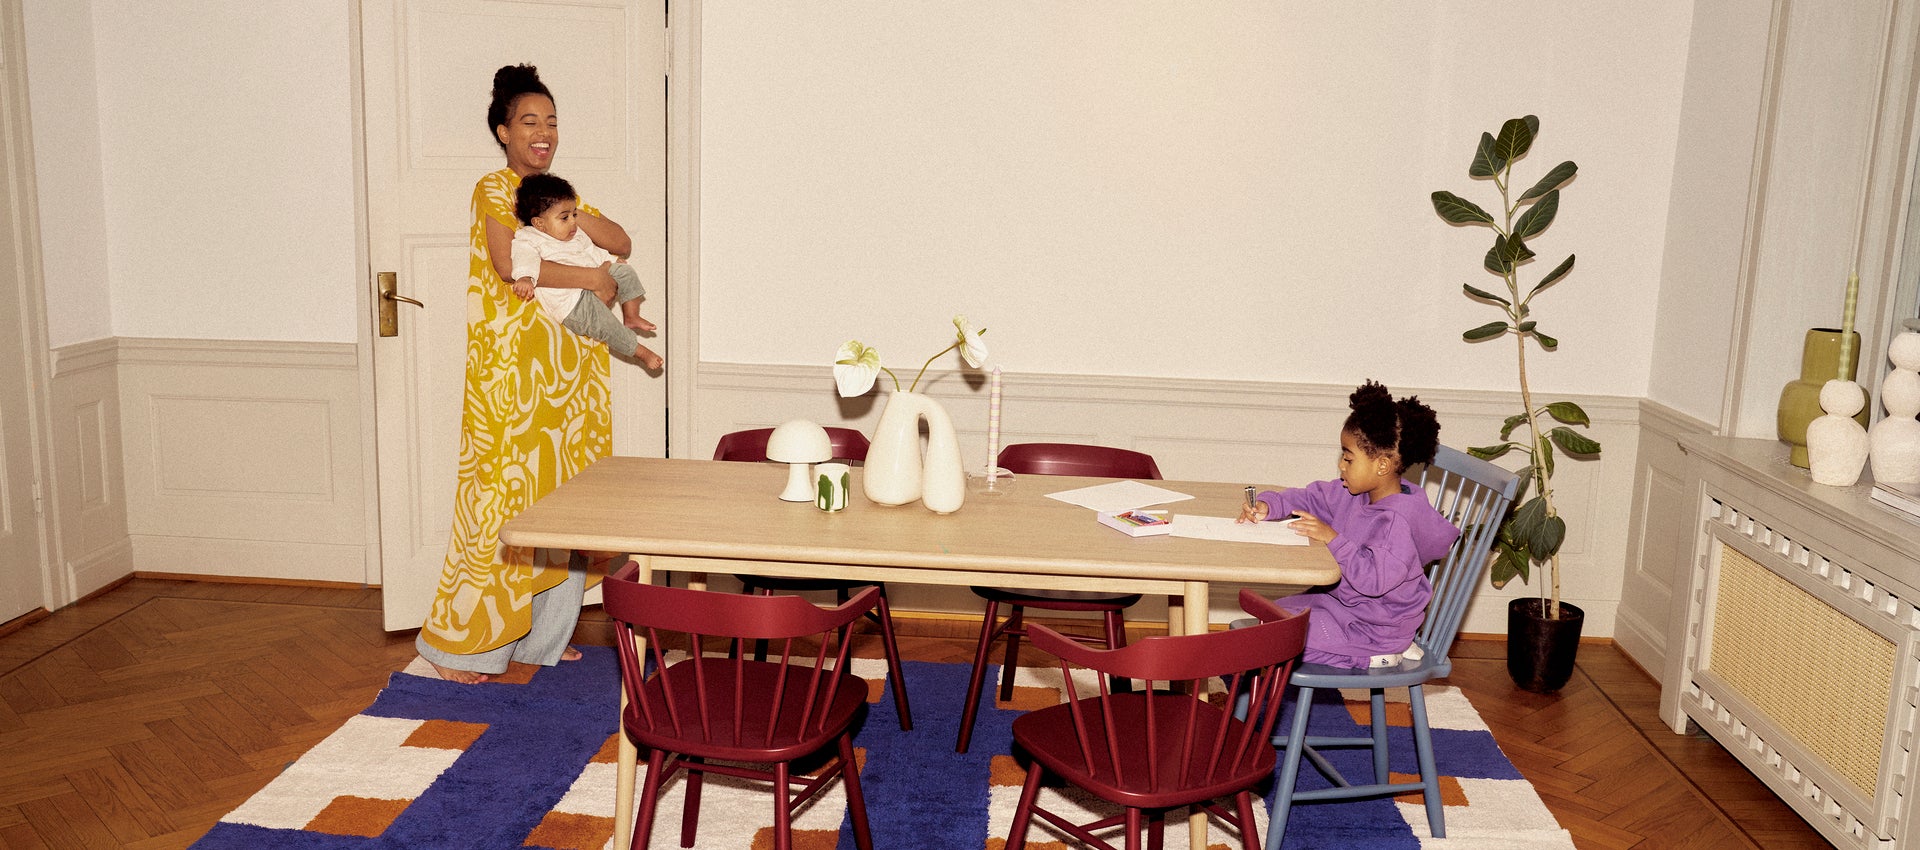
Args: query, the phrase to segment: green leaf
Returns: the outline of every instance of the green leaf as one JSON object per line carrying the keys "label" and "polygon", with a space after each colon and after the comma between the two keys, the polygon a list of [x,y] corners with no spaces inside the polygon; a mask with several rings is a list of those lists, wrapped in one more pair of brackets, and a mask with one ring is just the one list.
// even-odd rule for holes
{"label": "green leaf", "polygon": [[1468,452],[1471,456],[1485,460],[1491,460],[1506,454],[1516,446],[1512,442],[1502,444],[1469,448]]}
{"label": "green leaf", "polygon": [[1501,429],[1500,435],[1503,440],[1509,440],[1513,431],[1521,425],[1527,422],[1529,418],[1526,413],[1512,415],[1505,420]]}
{"label": "green leaf", "polygon": [[1520,333],[1525,334],[1529,334],[1533,332],[1537,322],[1531,321],[1522,321],[1515,329]]}
{"label": "green leaf", "polygon": [[1518,202],[1523,203],[1559,188],[1577,173],[1577,165],[1571,161],[1567,161],[1560,164],[1546,174],[1531,188],[1519,198]]}
{"label": "green leaf", "polygon": [[1483,132],[1481,139],[1469,168],[1469,176],[1477,178],[1491,178],[1505,165],[1504,161],[1496,161],[1494,156],[1495,140],[1492,135]]}
{"label": "green leaf", "polygon": [[1540,440],[1535,449],[1535,461],[1543,467],[1545,478],[1550,479],[1554,473],[1554,455],[1551,441],[1546,435],[1542,435]]}
{"label": "green leaf", "polygon": [[1505,236],[1498,236],[1495,243],[1489,250],[1483,260],[1483,267],[1493,274],[1504,277],[1512,271],[1511,262],[1504,258]]}
{"label": "green leaf", "polygon": [[1566,528],[1564,520],[1557,516],[1547,516],[1536,531],[1528,539],[1528,553],[1534,560],[1544,562],[1552,558],[1561,546],[1565,538]]}
{"label": "green leaf", "polygon": [[1555,283],[1572,269],[1575,263],[1575,255],[1571,255],[1536,285],[1529,293],[1529,297]]}
{"label": "green leaf", "polygon": [[1514,537],[1530,547],[1535,536],[1548,516],[1544,499],[1536,496],[1523,503],[1513,514],[1510,520]]}
{"label": "green leaf", "polygon": [[1510,306],[1511,302],[1504,298],[1487,291],[1479,289],[1468,284],[1463,284],[1464,292],[1471,297],[1483,300],[1495,302],[1503,306]]}
{"label": "green leaf", "polygon": [[1577,403],[1562,401],[1547,404],[1544,410],[1557,421],[1568,424],[1579,425],[1590,425],[1590,418]]}
{"label": "green leaf", "polygon": [[1529,238],[1547,228],[1552,222],[1557,212],[1559,194],[1557,190],[1549,193],[1525,212],[1515,225],[1514,231],[1519,239]]}
{"label": "green leaf", "polygon": [[1501,258],[1510,264],[1517,264],[1533,258],[1535,254],[1527,247],[1522,238],[1502,236],[1496,236],[1495,249],[1501,252]]}
{"label": "green leaf", "polygon": [[1552,350],[1557,348],[1557,339],[1535,331],[1532,335],[1541,345],[1545,349]]}
{"label": "green leaf", "polygon": [[1516,549],[1503,543],[1496,543],[1496,553],[1490,569],[1491,582],[1496,589],[1502,588],[1516,576],[1524,583],[1529,580],[1530,561],[1523,550]]}
{"label": "green leaf", "polygon": [[1503,168],[1514,160],[1525,156],[1538,132],[1538,120],[1536,116],[1528,115],[1521,118],[1510,119],[1503,124],[1494,146],[1494,156]]}
{"label": "green leaf", "polygon": [[1598,442],[1566,427],[1557,427],[1549,431],[1550,440],[1570,455],[1589,456],[1597,456],[1602,450]]}
{"label": "green leaf", "polygon": [[1470,342],[1490,338],[1505,333],[1510,327],[1504,322],[1492,322],[1468,331],[1463,334],[1463,339]]}
{"label": "green leaf", "polygon": [[1439,216],[1450,223],[1457,224],[1493,224],[1495,220],[1490,214],[1476,204],[1445,190],[1432,192],[1431,196],[1433,207]]}

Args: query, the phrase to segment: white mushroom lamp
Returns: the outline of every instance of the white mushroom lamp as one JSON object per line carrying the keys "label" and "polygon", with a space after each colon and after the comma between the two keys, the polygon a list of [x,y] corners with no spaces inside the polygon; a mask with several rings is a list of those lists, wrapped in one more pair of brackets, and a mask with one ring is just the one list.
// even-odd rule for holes
{"label": "white mushroom lamp", "polygon": [[816,423],[805,420],[791,420],[776,427],[769,436],[766,451],[768,460],[788,463],[790,471],[785,490],[778,496],[782,500],[796,502],[813,502],[815,497],[810,464],[831,460],[832,454],[831,442],[824,428]]}

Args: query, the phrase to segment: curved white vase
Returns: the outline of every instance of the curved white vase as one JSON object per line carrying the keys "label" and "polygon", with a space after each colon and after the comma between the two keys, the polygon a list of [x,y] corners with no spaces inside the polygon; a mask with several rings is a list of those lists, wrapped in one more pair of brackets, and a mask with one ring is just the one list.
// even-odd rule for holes
{"label": "curved white vase", "polygon": [[[936,513],[950,513],[960,508],[965,498],[965,479],[956,438],[950,418],[941,406],[929,397],[913,392],[896,392],[891,395],[874,434],[863,466],[863,492],[871,502],[888,505],[901,505],[917,500]],[[920,437],[920,423],[925,421],[929,437],[923,454]]]}
{"label": "curved white vase", "polygon": [[1880,391],[1881,402],[1888,415],[1873,426],[1869,433],[1871,469],[1876,482],[1901,483],[1920,483],[1920,421],[1915,418],[1920,412],[1920,332],[1908,331],[1895,337],[1889,348],[1889,359],[1894,365],[1883,380]]}

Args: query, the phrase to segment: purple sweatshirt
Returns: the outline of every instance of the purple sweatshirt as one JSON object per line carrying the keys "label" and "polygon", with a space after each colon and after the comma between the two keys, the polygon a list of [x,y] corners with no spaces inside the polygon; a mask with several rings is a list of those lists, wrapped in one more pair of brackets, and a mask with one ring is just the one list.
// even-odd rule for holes
{"label": "purple sweatshirt", "polygon": [[1345,667],[1367,667],[1372,656],[1405,651],[1422,623],[1432,591],[1423,566],[1444,557],[1461,532],[1431,506],[1423,490],[1403,480],[1400,492],[1371,503],[1367,494],[1353,495],[1337,480],[1315,482],[1303,488],[1262,492],[1256,497],[1267,504],[1269,521],[1286,520],[1296,509],[1323,519],[1336,533],[1328,548],[1342,569],[1342,581],[1327,590],[1304,593],[1276,600],[1284,609],[1312,611],[1303,662]]}

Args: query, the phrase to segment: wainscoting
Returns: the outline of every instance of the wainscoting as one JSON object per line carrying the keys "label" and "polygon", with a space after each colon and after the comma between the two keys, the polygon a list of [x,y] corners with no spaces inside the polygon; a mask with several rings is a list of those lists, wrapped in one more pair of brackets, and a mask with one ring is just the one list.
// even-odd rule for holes
{"label": "wainscoting", "polygon": [[[63,550],[74,599],[133,572],[365,583],[377,541],[360,429],[364,420],[355,347],[346,344],[119,339],[56,350],[55,412]],[[1087,441],[1151,452],[1168,478],[1233,481],[1274,487],[1332,477],[1349,387],[1279,383],[1006,373],[1002,441]],[[1571,529],[1563,554],[1563,594],[1588,611],[1587,636],[1614,636],[1630,547],[1642,402],[1631,398],[1572,396],[1595,420],[1589,434],[1606,446],[1601,460],[1559,464],[1557,502]],[[825,367],[704,363],[690,369],[695,388],[685,444],[669,448],[675,457],[707,457],[721,433],[802,418],[872,430],[885,395],[839,400]],[[1441,413],[1443,441],[1458,447],[1490,443],[1518,400],[1510,394],[1394,386],[1396,393],[1414,392]],[[932,373],[922,387],[944,404],[956,421],[967,463],[985,464],[986,395],[979,374]],[[1517,583],[1500,590],[1484,587],[1466,623],[1468,633],[1503,634],[1505,600],[1535,592]],[[978,604],[964,591],[900,588],[898,608],[930,612],[973,612]],[[1636,613],[1625,618],[1631,633],[1659,635],[1665,624]],[[1230,588],[1214,600],[1218,617],[1233,611]],[[1140,617],[1162,617],[1160,608],[1146,608]]]}

